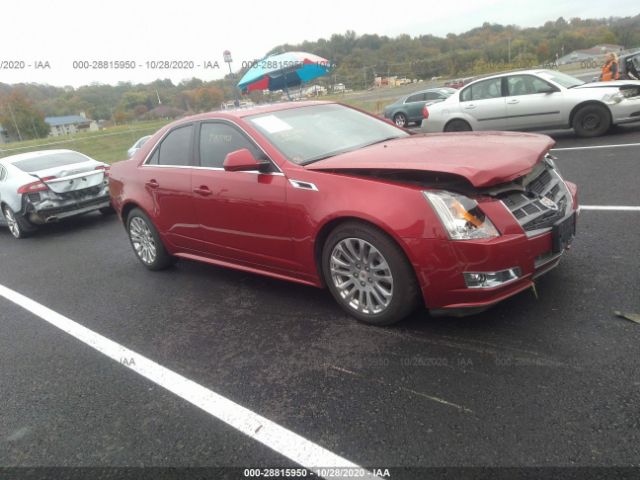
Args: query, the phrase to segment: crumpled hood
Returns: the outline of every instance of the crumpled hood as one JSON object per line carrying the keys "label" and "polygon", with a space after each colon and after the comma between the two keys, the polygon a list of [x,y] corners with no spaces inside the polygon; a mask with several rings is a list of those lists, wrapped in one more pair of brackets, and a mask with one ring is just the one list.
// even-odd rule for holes
{"label": "crumpled hood", "polygon": [[313,163],[305,167],[310,170],[328,170],[332,171],[349,170],[407,170],[454,174],[464,177],[475,187],[486,187],[511,181],[529,172],[556,142],[546,135],[510,132],[462,132],[460,133],[420,134],[393,140],[370,146]]}
{"label": "crumpled hood", "polygon": [[636,80],[616,80],[612,81],[600,81],[588,83],[574,87],[574,89],[602,88],[613,88],[628,87],[626,88],[640,87],[640,81]]}

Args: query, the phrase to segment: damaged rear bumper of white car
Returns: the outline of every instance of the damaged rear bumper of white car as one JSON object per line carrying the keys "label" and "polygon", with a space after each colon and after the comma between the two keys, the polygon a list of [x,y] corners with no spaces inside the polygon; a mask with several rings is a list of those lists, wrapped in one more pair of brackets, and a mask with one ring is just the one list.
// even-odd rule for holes
{"label": "damaged rear bumper of white car", "polygon": [[57,193],[50,190],[41,192],[30,193],[23,196],[23,205],[20,214],[34,224],[41,224],[54,222],[67,217],[78,215],[101,209],[110,207],[110,199],[107,181],[98,185],[79,190]]}

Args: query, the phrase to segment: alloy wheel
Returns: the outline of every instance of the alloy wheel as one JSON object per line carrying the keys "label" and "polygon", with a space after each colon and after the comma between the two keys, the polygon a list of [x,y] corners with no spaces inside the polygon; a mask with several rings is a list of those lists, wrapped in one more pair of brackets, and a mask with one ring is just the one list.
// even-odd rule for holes
{"label": "alloy wheel", "polygon": [[389,264],[379,250],[367,241],[357,238],[346,238],[337,243],[332,251],[330,259],[330,269],[332,281],[340,296],[352,309],[365,314],[378,314],[384,311],[389,305],[393,297],[393,278]]}
{"label": "alloy wheel", "polygon": [[401,114],[399,114],[395,116],[395,124],[399,127],[405,127],[407,122],[405,116]]}
{"label": "alloy wheel", "polygon": [[146,264],[151,264],[155,261],[157,254],[157,247],[153,236],[151,230],[146,222],[143,218],[137,216],[132,218],[129,225],[129,233],[131,242],[138,257]]}
{"label": "alloy wheel", "polygon": [[4,213],[7,224],[11,234],[16,238],[20,238],[21,234],[20,227],[11,209],[7,208],[4,209]]}

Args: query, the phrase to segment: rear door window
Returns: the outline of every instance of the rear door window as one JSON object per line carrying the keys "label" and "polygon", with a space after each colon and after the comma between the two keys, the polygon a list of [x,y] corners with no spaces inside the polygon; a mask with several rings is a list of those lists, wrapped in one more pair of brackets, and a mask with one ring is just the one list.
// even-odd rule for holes
{"label": "rear door window", "polygon": [[186,126],[177,128],[171,131],[162,141],[159,147],[158,146],[147,163],[151,165],[178,166],[187,166],[191,164],[191,152],[193,129],[193,125]]}
{"label": "rear door window", "polygon": [[416,94],[409,96],[405,102],[406,103],[411,103],[423,101],[425,100],[425,94],[423,93],[420,93]]}
{"label": "rear door window", "polygon": [[465,88],[461,93],[460,101],[475,101],[502,97],[502,77],[490,79],[475,83]]}

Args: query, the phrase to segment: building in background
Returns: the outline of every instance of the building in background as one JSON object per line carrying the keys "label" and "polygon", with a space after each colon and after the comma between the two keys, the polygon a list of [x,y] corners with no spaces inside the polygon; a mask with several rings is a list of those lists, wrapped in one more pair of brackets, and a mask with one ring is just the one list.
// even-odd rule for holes
{"label": "building in background", "polygon": [[602,57],[609,52],[614,52],[618,54],[624,50],[623,46],[611,44],[599,44],[587,49],[573,51],[568,54],[558,58],[556,62],[558,65],[562,65],[571,63],[593,61]]}
{"label": "building in background", "polygon": [[45,121],[50,127],[50,131],[49,136],[55,137],[63,135],[75,134],[79,132],[96,131],[99,129],[97,122],[93,120],[87,119],[83,112],[79,115],[74,115],[51,117],[45,117]]}

